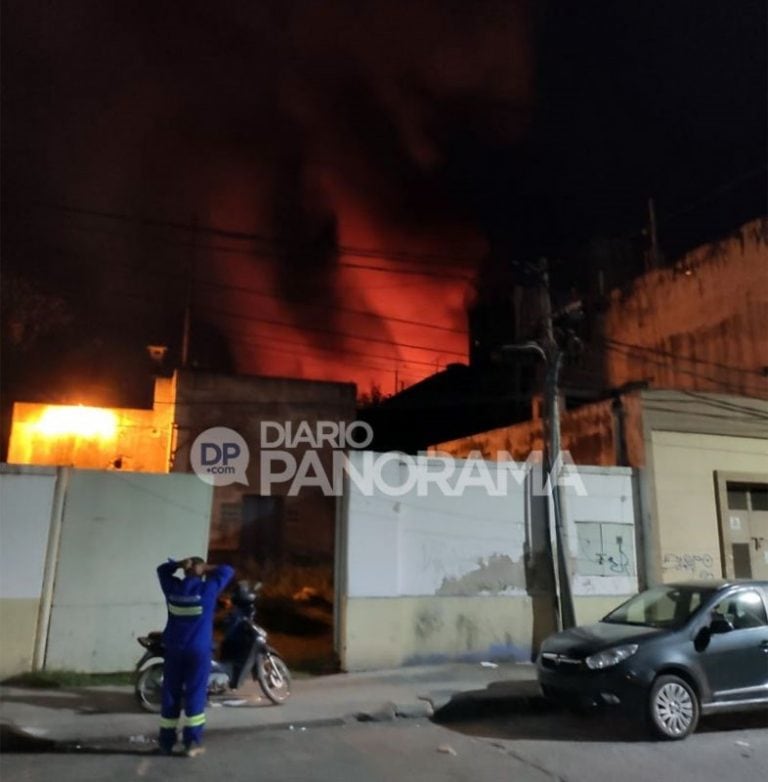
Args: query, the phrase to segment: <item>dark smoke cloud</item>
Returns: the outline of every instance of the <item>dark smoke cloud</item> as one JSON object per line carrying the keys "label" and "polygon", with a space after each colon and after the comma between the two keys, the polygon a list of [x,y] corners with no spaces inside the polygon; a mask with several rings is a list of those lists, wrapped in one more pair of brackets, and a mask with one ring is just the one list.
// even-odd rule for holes
{"label": "dark smoke cloud", "polygon": [[[388,321],[340,319],[338,308],[348,296],[338,282],[338,243],[417,249],[447,255],[480,255],[483,246],[464,193],[445,172],[472,145],[514,144],[526,131],[532,107],[532,60],[530,27],[524,0],[453,2],[302,1],[106,3],[101,0],[7,3],[4,15],[4,190],[12,201],[73,205],[184,222],[195,216],[202,222],[276,237],[275,258],[240,259],[237,282],[246,284],[270,276],[298,330],[320,323],[398,341]],[[158,313],[158,301],[178,307],[177,282],[148,284],[136,275],[146,267],[184,270],[190,254],[178,247],[185,235],[49,214],[27,217],[27,229],[38,237],[40,272],[73,265],[104,298],[127,285],[135,292],[131,321],[151,322],[156,333],[169,326]],[[220,279],[230,276],[223,257],[203,248],[196,260]],[[433,313],[461,326],[461,314],[452,307]],[[216,303],[253,309],[253,303],[231,298]],[[335,341],[308,331],[308,341]],[[295,305],[319,301],[317,309]]]}

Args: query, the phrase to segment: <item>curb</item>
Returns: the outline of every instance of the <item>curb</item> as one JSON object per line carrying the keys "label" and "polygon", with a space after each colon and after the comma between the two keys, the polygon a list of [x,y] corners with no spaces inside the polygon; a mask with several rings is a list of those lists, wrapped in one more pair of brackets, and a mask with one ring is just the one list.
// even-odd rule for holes
{"label": "curb", "polygon": [[517,714],[539,715],[558,711],[557,706],[545,698],[538,689],[538,685],[530,683],[523,686],[503,687],[482,690],[458,692],[450,696],[432,700],[434,712],[433,721],[438,724],[474,720],[492,719]]}
{"label": "curb", "polygon": [[[40,736],[11,722],[5,721],[0,724],[0,753],[94,753],[119,747],[131,746],[137,754],[145,754],[141,747],[151,748],[156,744],[156,738],[144,736],[138,742],[128,735],[102,736],[95,738],[79,738],[60,740]],[[398,719],[430,719],[433,714],[432,704],[424,699],[417,702],[395,704],[390,701],[374,708],[340,717],[322,717],[302,721],[280,722],[223,728],[209,728],[205,733],[210,734],[280,731],[304,731],[317,728],[338,727],[359,722],[389,722]]]}

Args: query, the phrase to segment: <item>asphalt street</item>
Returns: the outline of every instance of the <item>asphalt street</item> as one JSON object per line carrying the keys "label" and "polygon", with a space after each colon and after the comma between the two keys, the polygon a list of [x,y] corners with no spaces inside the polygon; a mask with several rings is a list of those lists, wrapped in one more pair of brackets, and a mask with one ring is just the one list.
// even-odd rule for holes
{"label": "asphalt street", "polygon": [[650,742],[633,724],[608,716],[589,717],[547,712],[530,714],[498,715],[439,725],[420,718],[295,729],[212,731],[207,738],[208,753],[199,759],[151,756],[147,747],[126,742],[87,747],[78,752],[8,753],[3,756],[1,770],[3,782],[87,782],[91,780],[260,780],[276,782],[389,782],[393,780],[471,780],[475,782],[513,780],[520,782],[619,780],[626,782],[705,782],[726,779],[730,782],[755,782],[768,776],[768,714],[743,715],[704,720],[697,734],[682,742]]}

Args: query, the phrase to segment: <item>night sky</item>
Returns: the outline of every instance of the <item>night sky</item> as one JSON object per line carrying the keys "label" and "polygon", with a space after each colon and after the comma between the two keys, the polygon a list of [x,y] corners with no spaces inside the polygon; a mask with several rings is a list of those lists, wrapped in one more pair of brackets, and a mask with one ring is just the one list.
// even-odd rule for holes
{"label": "night sky", "polygon": [[2,3],[2,219],[4,398],[134,405],[148,400],[147,343],[166,344],[177,357],[186,292],[193,302],[192,365],[223,370],[356,381],[362,391],[377,383],[386,393],[466,357],[465,307],[471,296],[471,280],[489,253],[506,262],[546,255],[555,259],[556,286],[589,285],[585,248],[604,237],[642,245],[648,196],[656,200],[661,248],[668,259],[766,212],[766,7],[758,0],[536,2],[487,0],[186,2],[19,1]]}

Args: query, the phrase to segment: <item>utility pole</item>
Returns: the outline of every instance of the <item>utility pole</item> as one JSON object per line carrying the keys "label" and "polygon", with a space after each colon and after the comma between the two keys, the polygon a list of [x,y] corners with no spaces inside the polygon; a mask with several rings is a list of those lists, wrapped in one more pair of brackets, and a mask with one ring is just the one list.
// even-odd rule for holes
{"label": "utility pole", "polygon": [[191,336],[192,316],[192,303],[194,283],[194,278],[196,270],[196,244],[198,236],[198,222],[196,216],[191,219],[191,242],[186,283],[185,302],[182,337],[181,352],[181,368],[188,368]]}
{"label": "utility pole", "polygon": [[[539,341],[502,346],[501,353],[528,351],[536,353],[545,363],[544,408],[546,424],[544,440],[544,469],[552,499],[552,513],[547,503],[548,523],[548,550],[552,557],[552,573],[558,598],[557,623],[560,630],[575,626],[575,615],[568,562],[568,549],[563,514],[563,497],[559,483],[560,455],[560,439],[559,376],[562,363],[563,353],[555,337],[549,282],[547,259],[541,259],[538,270],[540,283],[540,303],[544,332],[543,338]],[[554,552],[551,544],[554,538]]]}
{"label": "utility pole", "polygon": [[568,559],[567,535],[565,531],[562,491],[559,480],[561,435],[560,430],[559,378],[562,363],[563,353],[555,338],[552,311],[547,260],[543,258],[540,263],[542,292],[541,301],[545,332],[543,349],[546,359],[546,371],[544,395],[546,416],[549,436],[545,438],[545,457],[544,462],[552,497],[553,521],[555,544],[556,570],[556,580],[559,596],[559,624],[562,630],[575,626],[575,616]]}

